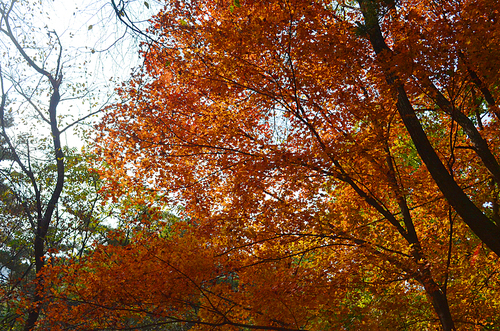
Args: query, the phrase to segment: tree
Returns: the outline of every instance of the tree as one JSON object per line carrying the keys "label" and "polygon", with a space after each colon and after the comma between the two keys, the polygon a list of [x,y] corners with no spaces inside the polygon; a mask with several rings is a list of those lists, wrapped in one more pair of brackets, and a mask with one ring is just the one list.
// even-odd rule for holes
{"label": "tree", "polygon": [[[383,329],[418,329],[438,323],[442,329],[485,327],[499,322],[494,312],[498,304],[497,260],[500,253],[500,231],[498,221],[498,121],[499,39],[498,3],[494,1],[408,1],[404,2],[256,1],[231,1],[169,2],[152,21],[150,32],[158,42],[144,48],[145,69],[119,90],[124,101],[110,108],[100,127],[98,150],[107,167],[100,169],[114,198],[127,194],[153,206],[181,203],[192,224],[175,242],[187,234],[204,240],[180,251],[134,244],[124,248],[103,247],[89,257],[88,272],[77,288],[60,296],[82,304],[55,307],[62,320],[91,313],[117,328],[144,321],[145,315],[185,322],[185,313],[198,325],[288,329],[354,328]],[[162,284],[160,288],[179,288],[181,293],[160,293],[149,301],[140,299],[151,289],[146,282],[123,285],[163,267],[179,277],[163,282],[151,279],[150,284]],[[135,269],[117,288],[106,277],[107,273]],[[102,296],[86,292],[105,284],[110,292]],[[117,268],[104,266],[102,255],[111,256]],[[173,247],[173,241],[154,239],[160,247]],[[71,324],[99,328],[102,324],[90,325],[77,318]],[[142,253],[163,263],[143,263]],[[165,249],[172,257],[165,263]],[[231,282],[216,282],[230,276]],[[113,293],[114,302],[105,301]],[[195,247],[204,245],[204,253]]]}
{"label": "tree", "polygon": [[[2,60],[0,64],[1,99],[0,110],[0,135],[2,144],[1,183],[2,221],[0,243],[2,279],[1,284],[1,328],[18,329],[21,320],[25,330],[33,329],[40,314],[45,287],[41,271],[46,267],[46,260],[50,255],[57,254],[61,256],[81,255],[95,235],[99,220],[94,214],[99,207],[98,182],[97,174],[88,171],[87,155],[65,146],[62,138],[76,126],[102,110],[94,106],[97,94],[80,79],[89,76],[86,67],[89,62],[83,58],[81,64],[68,49],[64,50],[62,40],[56,31],[37,25],[38,10],[43,13],[42,8],[28,1],[0,1],[0,32],[2,47]],[[70,112],[60,111],[61,106],[71,108],[74,100],[91,105],[89,111],[80,116],[80,109]],[[80,67],[78,79],[74,74],[74,69]]]}

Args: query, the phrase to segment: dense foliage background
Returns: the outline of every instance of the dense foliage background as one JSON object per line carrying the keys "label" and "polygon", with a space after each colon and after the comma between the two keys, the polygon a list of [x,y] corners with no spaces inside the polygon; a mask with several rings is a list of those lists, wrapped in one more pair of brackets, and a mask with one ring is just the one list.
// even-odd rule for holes
{"label": "dense foliage background", "polygon": [[[85,157],[58,147],[56,128],[36,178],[31,154],[9,143],[7,93],[3,90],[2,118],[5,173],[2,213],[11,221],[1,234],[8,277],[2,281],[4,320],[14,329],[24,322],[24,329],[83,330],[143,329],[188,330],[222,329],[305,330],[499,330],[500,286],[499,142],[500,4],[495,0],[425,1],[272,1],[230,0],[226,1],[166,1],[145,30],[135,27],[127,13],[127,2],[112,2],[118,18],[145,39],[140,50],[144,65],[116,89],[119,99],[107,107]],[[14,195],[14,178],[35,193],[45,178],[53,198],[53,177],[42,176],[43,166],[52,167],[65,183],[54,204],[40,192],[38,216],[27,216],[32,205]],[[60,85],[58,60],[54,71],[36,70],[48,80],[52,101]],[[22,291],[16,282],[30,260],[38,261],[36,275],[24,276]],[[105,228],[97,219],[114,214],[115,229]],[[8,5],[3,5],[2,32],[8,36]],[[37,240],[54,250],[37,251]],[[44,210],[51,207],[58,212],[48,215]],[[27,257],[18,259],[15,250]],[[67,238],[79,238],[76,245]]]}

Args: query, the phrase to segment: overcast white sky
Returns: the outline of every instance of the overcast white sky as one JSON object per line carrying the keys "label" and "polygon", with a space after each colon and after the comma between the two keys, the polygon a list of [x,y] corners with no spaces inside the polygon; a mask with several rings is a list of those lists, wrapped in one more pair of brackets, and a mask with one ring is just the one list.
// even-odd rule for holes
{"label": "overcast white sky", "polygon": [[[107,101],[116,84],[128,78],[131,72],[131,68],[136,67],[141,63],[138,53],[139,48],[137,36],[127,32],[124,25],[117,19],[110,0],[45,0],[37,1],[29,0],[33,5],[33,18],[29,15],[20,15],[25,22],[13,21],[12,25],[19,31],[23,30],[23,25],[32,24],[41,29],[32,32],[33,39],[43,47],[47,41],[47,31],[56,31],[61,41],[63,52],[67,57],[64,61],[64,83],[80,84],[79,88],[83,90],[82,84],[93,93],[94,99],[84,97],[83,99],[62,101],[58,108],[59,115],[70,114],[75,119],[99,108]],[[147,26],[146,20],[157,12],[161,6],[157,0],[149,0],[146,7],[144,0],[131,0],[127,8],[127,13],[138,21],[142,21],[142,28]],[[71,133],[62,138],[67,141],[70,146],[81,147],[82,142]],[[62,100],[71,98],[72,87],[67,87],[63,91]],[[43,130],[42,126],[32,125],[29,131],[35,135],[42,133],[36,131]],[[48,70],[56,57],[54,51],[46,62]],[[16,4],[20,11],[27,10],[20,3]],[[17,130],[21,129],[23,124],[17,119]],[[9,62],[2,61],[3,68],[9,67]],[[47,104],[42,95],[39,102]],[[22,79],[24,73],[18,70],[19,75]],[[1,0],[5,3],[11,0]]]}

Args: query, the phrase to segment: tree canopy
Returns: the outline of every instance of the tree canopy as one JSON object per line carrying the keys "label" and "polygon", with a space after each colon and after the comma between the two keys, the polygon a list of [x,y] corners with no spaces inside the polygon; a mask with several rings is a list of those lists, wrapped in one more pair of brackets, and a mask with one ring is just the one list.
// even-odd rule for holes
{"label": "tree canopy", "polygon": [[[91,52],[69,46],[76,30],[60,32],[57,22],[46,22],[51,16],[48,2],[1,0],[0,5],[0,41],[2,52],[0,60],[0,284],[0,330],[33,330],[42,310],[42,300],[46,290],[42,275],[46,262],[51,255],[66,257],[70,255],[82,255],[92,241],[98,238],[101,218],[96,212],[104,210],[98,203],[99,175],[89,170],[89,155],[68,147],[68,133],[101,111],[95,100],[100,99],[104,104],[105,84],[89,86],[89,79],[93,70],[87,68]],[[76,101],[82,106],[74,106]],[[87,111],[81,110],[88,106]]]}
{"label": "tree canopy", "polygon": [[[372,330],[420,330],[437,326],[445,330],[499,328],[499,291],[500,219],[498,206],[500,173],[499,152],[500,3],[494,0],[432,1],[428,0],[392,1],[274,1],[230,0],[226,1],[166,1],[165,7],[152,19],[148,32],[155,41],[143,46],[144,69],[118,89],[123,101],[110,107],[100,126],[96,150],[109,197],[147,211],[137,217],[132,237],[125,242],[118,232],[116,244],[99,246],[83,260],[53,268],[45,276],[54,283],[46,320],[53,328],[113,329],[170,325],[174,328],[214,329],[319,330],[329,329]],[[175,204],[181,207],[177,217],[165,217],[164,208]]]}

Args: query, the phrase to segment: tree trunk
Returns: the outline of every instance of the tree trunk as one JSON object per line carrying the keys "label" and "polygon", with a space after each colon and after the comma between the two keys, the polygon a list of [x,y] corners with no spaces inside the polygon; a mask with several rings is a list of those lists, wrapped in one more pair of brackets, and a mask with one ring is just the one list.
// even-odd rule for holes
{"label": "tree trunk", "polygon": [[[396,106],[399,114],[405,126],[409,133],[418,153],[443,195],[463,220],[478,237],[493,251],[500,257],[500,230],[469,198],[455,181],[441,161],[428,139],[407,96],[403,83],[399,82],[394,74],[386,70],[385,74],[387,82],[391,85],[398,94]],[[377,4],[368,0],[358,0],[362,12],[364,17],[368,35],[371,44],[374,50],[377,55],[383,52],[389,55],[392,54],[392,50],[388,47],[382,35],[378,21],[377,8]]]}
{"label": "tree trunk", "polygon": [[452,316],[450,310],[448,301],[446,295],[435,282],[432,276],[430,271],[427,266],[423,266],[419,276],[415,278],[424,286],[427,293],[432,300],[432,304],[435,311],[440,321],[441,325],[445,331],[452,331],[456,330]]}

